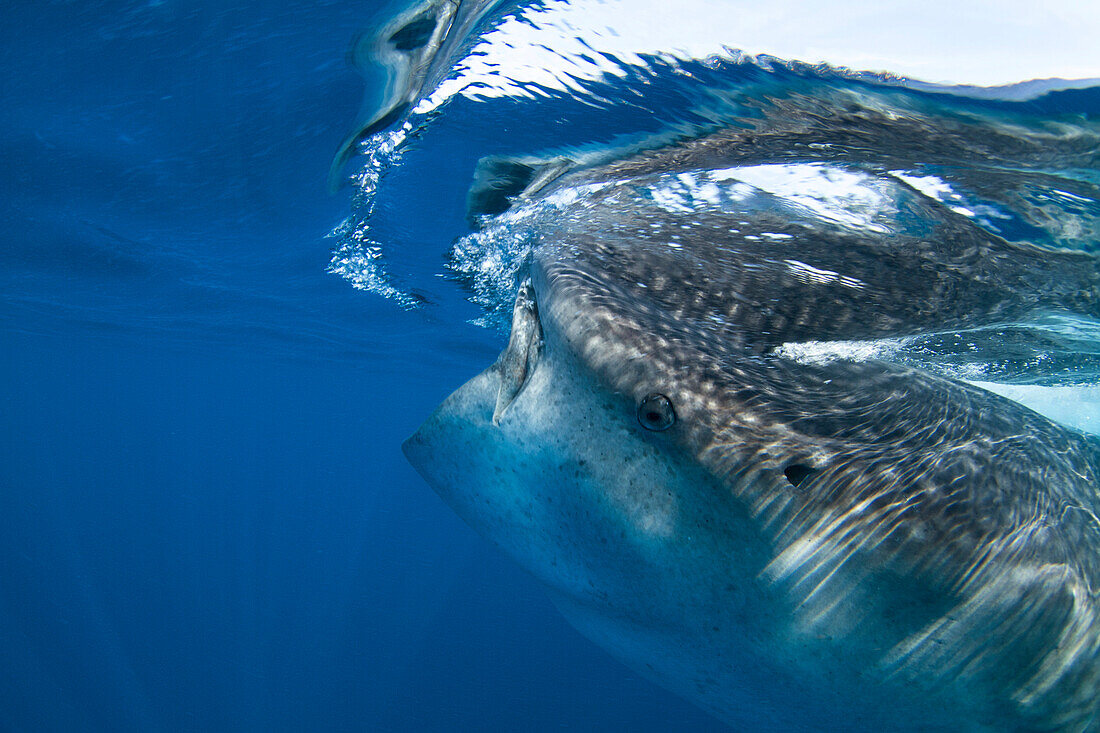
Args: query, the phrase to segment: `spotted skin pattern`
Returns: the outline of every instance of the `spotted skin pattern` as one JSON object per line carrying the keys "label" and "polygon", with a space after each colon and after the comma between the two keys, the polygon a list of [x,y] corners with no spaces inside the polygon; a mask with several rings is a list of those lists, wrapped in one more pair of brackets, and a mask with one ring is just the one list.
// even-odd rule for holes
{"label": "spotted skin pattern", "polygon": [[[404,446],[411,462],[468,523],[540,578],[563,613],[583,632],[637,670],[744,730],[1100,731],[1100,453],[1094,440],[987,391],[915,367],[874,359],[798,360],[781,347],[792,341],[884,338],[1010,323],[1052,311],[1100,317],[1100,279],[1095,254],[1009,240],[918,191],[890,171],[913,162],[890,159],[897,136],[909,136],[904,148],[945,165],[976,155],[991,164],[1015,165],[1020,192],[1069,159],[1094,167],[1095,134],[999,132],[969,146],[945,118],[925,124],[913,109],[887,119],[872,103],[855,110],[791,96],[767,102],[782,110],[761,122],[571,168],[567,157],[554,156],[552,176],[525,162],[537,185],[511,187],[511,216],[544,203],[550,213],[538,218],[509,347],[495,365],[454,393]],[[743,167],[807,153],[829,114],[836,129],[866,136],[850,147],[880,160],[853,173],[841,158],[827,174],[856,181],[867,206],[821,215],[742,182],[790,170]],[[673,419],[639,424],[638,407],[655,395],[667,400]],[[1056,246],[1067,230],[1034,208],[1024,213]],[[1092,196],[1094,185],[1079,180],[1074,195]],[[1092,231],[1096,222],[1082,215],[1075,231]],[[1020,194],[1005,188],[1002,203]]]}

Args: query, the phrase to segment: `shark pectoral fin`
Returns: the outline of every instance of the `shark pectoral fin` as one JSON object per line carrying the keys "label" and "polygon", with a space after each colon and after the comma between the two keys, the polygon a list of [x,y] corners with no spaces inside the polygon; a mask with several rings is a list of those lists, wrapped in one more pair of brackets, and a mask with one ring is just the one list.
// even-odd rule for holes
{"label": "shark pectoral fin", "polygon": [[528,282],[520,287],[513,310],[513,319],[509,343],[495,365],[500,375],[500,384],[492,419],[493,425],[498,425],[502,415],[519,393],[536,364],[542,345],[542,337],[533,287]]}
{"label": "shark pectoral fin", "polygon": [[512,207],[513,199],[534,196],[550,183],[575,166],[578,162],[561,155],[547,158],[494,156],[483,158],[478,162],[473,183],[467,195],[467,219],[476,227],[481,217],[498,215]]}

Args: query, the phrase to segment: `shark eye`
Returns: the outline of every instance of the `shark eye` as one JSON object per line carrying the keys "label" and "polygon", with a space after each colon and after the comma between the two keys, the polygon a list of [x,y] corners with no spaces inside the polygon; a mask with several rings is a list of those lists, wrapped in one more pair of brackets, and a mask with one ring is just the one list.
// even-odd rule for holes
{"label": "shark eye", "polygon": [[652,431],[663,431],[671,427],[676,422],[676,416],[670,400],[664,395],[657,393],[651,393],[640,402],[637,412],[637,418],[642,427]]}

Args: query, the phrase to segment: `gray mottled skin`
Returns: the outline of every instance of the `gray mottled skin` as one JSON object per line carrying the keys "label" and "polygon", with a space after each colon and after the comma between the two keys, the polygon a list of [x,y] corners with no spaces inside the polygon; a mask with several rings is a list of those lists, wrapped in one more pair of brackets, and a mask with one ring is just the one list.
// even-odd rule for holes
{"label": "gray mottled skin", "polygon": [[[665,307],[701,292],[672,279],[648,282],[649,302],[631,296],[636,268],[667,273],[659,252],[623,254],[550,245],[538,252],[533,275],[544,345],[532,369],[526,353],[509,359],[528,370],[522,387],[493,423],[509,358],[456,392],[405,446],[411,461],[466,520],[547,583],[562,609],[580,628],[632,665],[729,721],[783,728],[829,729],[831,720],[870,730],[1084,730],[1093,725],[1098,684],[1097,553],[1100,544],[1094,448],[1087,440],[1013,403],[973,388],[880,362],[809,365],[740,349],[696,317],[669,318]],[[635,404],[655,390],[672,399],[679,421],[666,433],[646,433],[635,420]],[[793,463],[814,469],[797,489],[785,480],[782,470]]]}
{"label": "gray mottled skin", "polygon": [[[789,340],[866,338],[1003,322],[1054,309],[1097,316],[1097,268],[1093,256],[1010,243],[978,228],[895,182],[892,201],[923,226],[876,236],[810,222],[752,198],[680,214],[645,203],[659,172],[701,169],[696,143],[570,174],[522,196],[544,196],[583,183],[614,183],[556,212],[531,256],[530,282],[514,312],[512,343],[497,363],[452,394],[404,446],[411,463],[463,518],[542,580],[563,612],[579,629],[642,673],[746,730],[1095,731],[1100,700],[1100,509],[1097,450],[1092,440],[981,389],[883,361],[804,363],[775,348]],[[669,397],[678,419],[667,432],[646,431],[635,417],[638,403],[654,391]],[[799,278],[806,265],[838,277]],[[766,244],[758,234],[786,235]]]}
{"label": "gray mottled skin", "polygon": [[[720,486],[714,500],[747,512],[767,549],[748,576],[785,596],[786,633],[811,646],[820,639],[841,640],[841,664],[867,665],[852,683],[859,689],[872,669],[932,688],[962,684],[965,697],[988,701],[990,711],[1020,710],[1024,723],[993,722],[993,727],[1078,728],[1095,713],[1098,679],[1096,597],[1100,524],[1097,518],[1095,451],[1090,442],[1021,407],[979,390],[879,362],[809,366],[774,357],[737,354],[705,327],[617,307],[623,283],[547,255],[535,278],[544,302],[543,329],[556,332],[612,393],[627,396],[625,410],[654,390],[670,397],[680,418],[670,433],[652,437],[663,449],[695,459]],[[794,463],[816,469],[797,490],[782,479],[783,468]]]}
{"label": "gray mottled skin", "polygon": [[[409,458],[460,515],[545,582],[565,614],[582,630],[631,665],[731,722],[763,729],[970,730],[1084,730],[1091,724],[1096,705],[1098,632],[1095,592],[1098,575],[1094,451],[1084,438],[991,394],[880,363],[803,366],[773,357],[736,357],[698,332],[621,313],[603,286],[568,260],[540,259],[536,279],[544,344],[534,370],[495,427],[492,420],[502,378],[498,367],[481,374],[449,398],[404,447]],[[680,419],[667,433],[646,433],[635,420],[635,404],[653,390],[669,396]],[[795,462],[815,469],[798,489],[784,480],[783,469]]]}
{"label": "gray mottled skin", "polygon": [[[580,268],[602,271],[608,284],[621,290],[623,307],[658,310],[680,321],[698,323],[721,331],[723,341],[765,350],[790,341],[876,338],[1011,322],[1035,313],[1064,310],[1100,318],[1100,270],[1095,256],[1081,252],[1053,251],[992,236],[899,183],[890,184],[898,207],[926,224],[928,230],[876,236],[800,220],[788,212],[742,202],[740,210],[676,213],[645,206],[645,197],[637,189],[655,185],[653,177],[643,176],[594,194],[584,207],[561,211],[544,238],[554,240]],[[844,275],[827,282],[806,282],[805,269],[791,266],[800,262],[821,272]],[[669,240],[681,246],[676,252],[664,246]]]}

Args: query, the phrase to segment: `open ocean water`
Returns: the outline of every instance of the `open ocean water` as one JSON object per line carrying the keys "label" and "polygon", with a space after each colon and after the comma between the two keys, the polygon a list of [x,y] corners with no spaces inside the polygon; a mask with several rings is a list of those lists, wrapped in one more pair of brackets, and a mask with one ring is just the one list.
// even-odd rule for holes
{"label": "open ocean water", "polygon": [[[722,731],[726,726],[627,669],[564,622],[534,579],[462,523],[408,466],[398,447],[446,394],[496,359],[527,250],[525,222],[472,233],[466,197],[480,158],[626,146],[673,128],[686,136],[752,114],[753,101],[790,97],[822,104],[848,93],[873,94],[887,80],[749,61],[718,45],[704,53],[649,38],[632,53],[594,49],[592,38],[621,39],[601,16],[586,44],[543,48],[568,63],[565,72],[536,56],[509,78],[507,47],[475,46],[509,8],[488,9],[393,123],[368,132],[327,189],[333,155],[384,96],[384,70],[365,68],[367,86],[345,58],[356,32],[372,33],[403,6],[369,2],[68,2],[6,3],[0,38],[0,509],[0,731]],[[1009,161],[984,177],[962,159],[936,160],[931,148],[871,150],[864,160],[1010,241],[1096,253],[1100,241],[1100,156],[1095,147],[1057,147],[1017,188],[1000,179]],[[939,334],[874,351],[956,377],[986,382],[1069,425],[1092,431],[1100,424],[1100,324],[1087,314],[1064,315],[991,333]],[[892,86],[898,105],[918,105],[931,123],[967,118],[975,141],[995,119],[1027,134],[1096,133],[1100,88],[1089,84],[1016,94],[955,96]],[[851,148],[813,158],[801,149],[768,150],[752,163],[770,168],[764,187],[794,186],[837,216],[877,216],[860,179],[844,194],[815,193],[821,165],[860,166]],[[586,37],[567,3],[546,3],[550,38]],[[688,203],[701,192],[686,185],[666,194]],[[507,28],[540,30],[536,11]]]}

